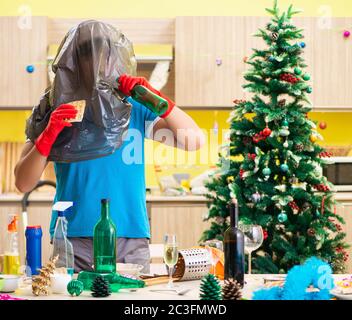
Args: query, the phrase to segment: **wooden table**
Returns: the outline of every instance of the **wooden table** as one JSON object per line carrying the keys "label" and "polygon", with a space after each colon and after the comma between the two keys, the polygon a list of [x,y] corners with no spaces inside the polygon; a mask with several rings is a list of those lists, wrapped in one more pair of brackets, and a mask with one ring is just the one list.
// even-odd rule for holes
{"label": "wooden table", "polygon": [[[201,280],[196,280],[194,281],[188,281],[178,282],[174,283],[180,288],[189,288],[190,290],[184,295],[179,295],[175,292],[164,291],[156,292],[150,290],[165,289],[166,284],[162,284],[149,286],[132,291],[128,289],[122,289],[117,293],[113,293],[108,297],[102,299],[113,300],[199,300],[199,291]],[[90,291],[84,291],[79,297],[71,297],[68,293],[64,294],[55,294],[47,296],[42,296],[36,297],[31,294],[31,289],[28,287],[24,289],[19,289],[10,295],[32,300],[76,300],[97,299],[92,297]],[[285,275],[249,275],[245,274],[245,281],[246,283],[243,289],[243,298],[248,299],[252,299],[252,293],[264,285],[264,279],[273,278],[285,277]],[[154,264],[150,266],[153,273],[159,273],[164,271],[164,266],[160,264]],[[334,275],[334,280],[339,280],[349,275]]]}

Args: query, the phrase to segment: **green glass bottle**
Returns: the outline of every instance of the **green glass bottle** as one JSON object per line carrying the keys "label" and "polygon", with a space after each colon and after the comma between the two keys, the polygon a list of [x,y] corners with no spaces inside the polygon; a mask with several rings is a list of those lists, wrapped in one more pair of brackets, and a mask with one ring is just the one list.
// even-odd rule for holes
{"label": "green glass bottle", "polygon": [[[142,85],[137,84],[132,88],[131,93],[132,98],[136,101],[142,104],[149,109],[154,113],[158,115],[162,115],[166,112],[168,108],[168,104],[167,100],[160,96],[156,94],[144,86]],[[119,77],[115,80],[119,83]]]}
{"label": "green glass bottle", "polygon": [[101,218],[97,223],[94,228],[94,236],[93,240],[94,254],[94,264],[95,272],[100,273],[109,273],[116,272],[116,228],[113,222],[109,216],[109,199],[101,199]]}
{"label": "green glass bottle", "polygon": [[168,107],[168,102],[163,98],[154,93],[147,88],[141,85],[135,85],[131,92],[132,94],[132,98],[145,106],[153,112],[158,115],[162,115],[163,114],[167,111]]}

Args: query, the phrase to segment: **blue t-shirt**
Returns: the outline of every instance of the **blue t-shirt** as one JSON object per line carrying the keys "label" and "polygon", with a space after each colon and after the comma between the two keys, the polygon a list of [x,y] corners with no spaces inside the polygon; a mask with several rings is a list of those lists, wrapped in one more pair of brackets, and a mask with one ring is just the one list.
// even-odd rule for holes
{"label": "blue t-shirt", "polygon": [[[56,194],[54,201],[74,201],[74,206],[70,214],[66,216],[68,223],[68,237],[89,237],[93,236],[94,227],[100,217],[101,205],[101,199],[110,198],[110,216],[115,224],[118,237],[137,238],[150,238],[150,230],[146,206],[144,154],[144,140],[148,126],[158,117],[148,109],[130,98],[132,105],[129,128],[123,143],[113,154],[96,159],[71,163],[54,163],[57,182]],[[51,221],[50,230],[52,236],[54,231],[57,215],[54,210]]]}

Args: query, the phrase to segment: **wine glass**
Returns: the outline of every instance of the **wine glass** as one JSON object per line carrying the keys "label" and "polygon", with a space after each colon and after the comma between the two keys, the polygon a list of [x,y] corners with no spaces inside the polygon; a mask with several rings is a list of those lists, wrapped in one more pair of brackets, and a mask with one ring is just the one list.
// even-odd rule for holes
{"label": "wine glass", "polygon": [[172,279],[173,271],[175,265],[176,265],[178,258],[178,249],[176,239],[176,235],[172,234],[166,234],[164,238],[164,259],[165,263],[168,267],[169,277],[169,281],[167,286],[168,288],[172,288],[174,287]]}
{"label": "wine glass", "polygon": [[252,252],[258,249],[262,244],[264,239],[263,230],[261,226],[259,225],[249,225],[243,224],[239,227],[244,234],[245,245],[245,250],[248,255],[248,274],[251,274],[251,256]]}
{"label": "wine glass", "polygon": [[219,260],[219,256],[217,254],[213,254],[213,252],[211,249],[211,248],[215,248],[221,251],[223,251],[223,242],[219,240],[215,239],[211,240],[208,240],[204,242],[204,245],[205,247],[208,251],[210,255],[211,263],[214,276],[216,272],[216,266]]}

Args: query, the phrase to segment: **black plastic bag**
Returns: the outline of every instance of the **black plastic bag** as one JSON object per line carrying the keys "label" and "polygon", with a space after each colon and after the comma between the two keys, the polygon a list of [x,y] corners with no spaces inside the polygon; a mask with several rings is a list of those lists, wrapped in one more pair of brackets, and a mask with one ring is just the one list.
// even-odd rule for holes
{"label": "black plastic bag", "polygon": [[128,128],[130,118],[131,106],[117,90],[117,78],[124,73],[136,75],[136,61],[132,44],[121,32],[110,25],[92,20],[81,23],[69,31],[61,43],[56,56],[53,62],[52,69],[55,75],[52,86],[47,89],[38,106],[34,107],[32,114],[27,121],[26,134],[29,139],[34,142],[47,125],[52,111],[62,104],[82,100],[86,100],[86,106],[82,122],[75,122],[72,127],[64,128],[55,142],[48,158],[49,161],[64,162],[70,162],[93,159],[113,153],[122,144],[123,136]]}

